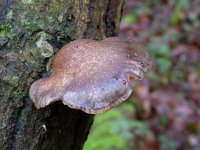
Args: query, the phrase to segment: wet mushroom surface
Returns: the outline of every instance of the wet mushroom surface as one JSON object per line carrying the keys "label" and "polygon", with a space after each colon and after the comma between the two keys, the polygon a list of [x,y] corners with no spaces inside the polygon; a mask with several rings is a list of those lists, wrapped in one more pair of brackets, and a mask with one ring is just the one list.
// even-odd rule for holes
{"label": "wet mushroom surface", "polygon": [[116,106],[129,97],[132,92],[131,86],[134,81],[143,79],[144,73],[150,70],[152,63],[148,50],[130,38],[125,38],[111,37],[100,41],[85,39],[76,40],[69,43],[62,48],[56,55],[53,62],[53,71],[50,77],[38,80],[31,85],[29,92],[30,97],[38,109],[46,106],[56,101],[62,100],[63,104],[75,109],[79,109],[87,113],[95,114],[104,112]]}

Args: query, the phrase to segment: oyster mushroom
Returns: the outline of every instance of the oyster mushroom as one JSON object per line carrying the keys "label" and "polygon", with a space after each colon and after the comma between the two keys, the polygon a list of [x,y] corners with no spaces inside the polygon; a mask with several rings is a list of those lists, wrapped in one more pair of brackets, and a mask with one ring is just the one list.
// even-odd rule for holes
{"label": "oyster mushroom", "polygon": [[63,104],[75,109],[79,109],[87,113],[95,114],[104,112],[116,106],[129,97],[132,92],[131,84],[135,80],[140,80],[144,78],[144,73],[149,71],[152,64],[150,55],[146,49],[131,39],[127,38],[124,39],[116,37],[111,37],[100,41],[86,39],[76,40],[71,42],[63,47],[55,56],[53,64],[53,71],[50,77],[38,80],[32,84],[29,93],[30,97],[38,109],[46,106],[56,101],[62,100]]}

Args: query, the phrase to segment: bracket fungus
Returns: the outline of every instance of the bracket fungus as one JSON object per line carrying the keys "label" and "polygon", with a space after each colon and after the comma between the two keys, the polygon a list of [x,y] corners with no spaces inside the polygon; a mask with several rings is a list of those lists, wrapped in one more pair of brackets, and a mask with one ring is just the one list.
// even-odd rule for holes
{"label": "bracket fungus", "polygon": [[75,109],[79,109],[87,113],[95,114],[104,112],[116,106],[129,97],[132,92],[131,84],[132,84],[134,80],[143,79],[144,73],[149,71],[152,65],[152,62],[148,50],[133,40],[128,38],[110,37],[100,41],[85,39],[75,40],[64,46],[56,55],[53,62],[53,72],[49,78],[40,79],[32,84],[29,93],[30,97],[38,109],[46,106],[58,100],[62,100],[63,104]]}

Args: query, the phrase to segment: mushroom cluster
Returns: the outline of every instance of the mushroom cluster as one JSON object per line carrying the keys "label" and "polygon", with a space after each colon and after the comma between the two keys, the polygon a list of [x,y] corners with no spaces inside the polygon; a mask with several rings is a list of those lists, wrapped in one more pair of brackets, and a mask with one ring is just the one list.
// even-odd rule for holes
{"label": "mushroom cluster", "polygon": [[53,72],[49,78],[40,79],[32,84],[29,91],[30,98],[31,98],[37,108],[42,108],[56,101],[62,100],[63,104],[75,109],[79,109],[87,113],[95,114],[104,112],[116,106],[129,97],[132,92],[132,84],[134,80],[140,80],[144,78],[144,73],[149,71],[152,65],[152,62],[148,50],[133,40],[129,38],[110,37],[100,41],[85,39],[75,40],[64,46],[56,55],[53,62]]}

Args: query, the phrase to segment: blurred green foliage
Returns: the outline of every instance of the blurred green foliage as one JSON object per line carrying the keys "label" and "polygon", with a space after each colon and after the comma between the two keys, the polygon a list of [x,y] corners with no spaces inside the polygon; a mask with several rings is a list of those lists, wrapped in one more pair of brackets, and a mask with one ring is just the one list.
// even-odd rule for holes
{"label": "blurred green foliage", "polygon": [[175,149],[176,145],[176,143],[175,142],[168,138],[164,135],[160,135],[159,138],[159,140],[161,144],[161,149],[164,150],[170,150]]}
{"label": "blurred green foliage", "polygon": [[125,114],[130,114],[134,113],[134,106],[128,103],[124,103],[118,108],[112,109],[112,110],[102,114],[97,115],[94,122],[91,133],[89,135],[88,139],[85,144],[84,146],[84,150],[108,150],[115,149],[115,148],[124,150],[128,145],[132,144],[132,141],[135,137],[140,136],[147,136],[151,133],[147,125],[144,121],[132,120],[131,118],[125,117]]}
{"label": "blurred green foliage", "polygon": [[[187,39],[191,39],[192,34],[190,32],[198,30],[200,26],[200,22],[198,18],[198,13],[188,11],[189,7],[193,4],[188,0],[171,0],[163,1],[159,0],[155,2],[151,0],[145,0],[141,2],[136,0],[135,1],[137,7],[135,7],[128,13],[122,18],[122,22],[130,27],[129,31],[130,30],[136,30],[131,27],[135,25],[139,26],[142,21],[143,16],[149,17],[151,21],[151,26],[147,26],[146,31],[140,31],[136,34],[138,39],[146,38],[150,38],[148,41],[151,53],[155,59],[156,75],[153,71],[149,76],[153,81],[157,81],[157,86],[159,84],[178,83],[183,82],[188,74],[187,67],[179,66],[173,62],[173,58],[171,54],[174,48],[179,44],[180,40],[183,40],[183,35],[188,35]],[[168,7],[169,14],[168,15],[164,8],[163,2],[168,4],[165,7]],[[160,16],[164,14],[167,16]],[[153,8],[151,7],[155,7],[155,11]],[[194,70],[198,69],[196,67]]]}
{"label": "blurred green foliage", "polygon": [[131,25],[135,22],[136,18],[136,17],[131,14],[127,14],[129,15],[124,16],[123,21],[125,23],[128,25]]}

